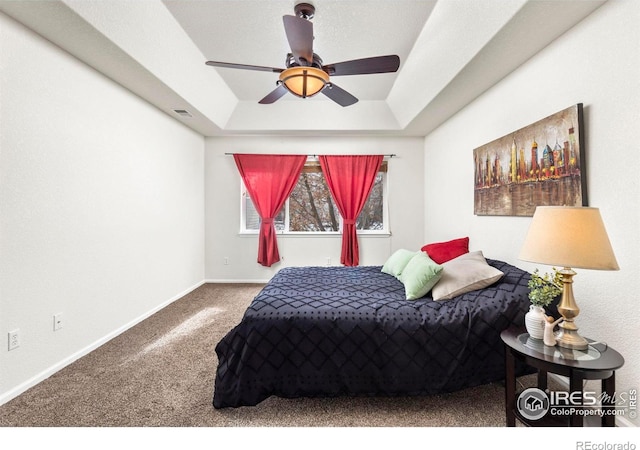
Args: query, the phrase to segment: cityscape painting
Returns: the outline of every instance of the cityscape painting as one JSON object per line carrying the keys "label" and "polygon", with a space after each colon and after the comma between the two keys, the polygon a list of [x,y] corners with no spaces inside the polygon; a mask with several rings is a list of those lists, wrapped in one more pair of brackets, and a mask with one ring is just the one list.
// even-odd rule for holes
{"label": "cityscape painting", "polygon": [[475,149],[474,150],[475,177],[474,182],[474,215],[533,216],[536,206],[587,206],[586,177],[584,149],[583,105],[580,103],[575,105]]}

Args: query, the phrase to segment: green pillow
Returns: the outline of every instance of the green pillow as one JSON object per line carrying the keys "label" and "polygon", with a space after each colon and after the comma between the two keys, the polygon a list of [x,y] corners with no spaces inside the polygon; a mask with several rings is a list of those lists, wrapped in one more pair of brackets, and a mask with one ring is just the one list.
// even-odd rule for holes
{"label": "green pillow", "polygon": [[408,263],[402,272],[400,279],[403,283],[405,287],[406,299],[411,300],[417,299],[426,295],[434,286],[439,280],[443,272],[443,267],[436,263],[423,252],[418,252]]}
{"label": "green pillow", "polygon": [[417,252],[404,249],[399,249],[390,256],[383,266],[381,271],[388,274],[392,275],[398,279],[405,267],[411,259],[415,256]]}

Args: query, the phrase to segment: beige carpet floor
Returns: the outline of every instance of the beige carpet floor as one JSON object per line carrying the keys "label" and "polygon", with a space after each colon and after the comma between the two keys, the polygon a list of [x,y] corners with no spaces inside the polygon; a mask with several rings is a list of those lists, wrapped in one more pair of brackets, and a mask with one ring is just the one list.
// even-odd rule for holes
{"label": "beige carpet floor", "polygon": [[[214,349],[217,343],[240,319],[247,306],[260,289],[260,285],[238,284],[207,284],[199,288],[0,407],[0,426],[7,427],[499,427],[504,426],[504,387],[499,382],[444,395],[416,397],[376,398],[283,399],[272,397],[256,406],[217,410],[212,407],[213,386],[217,360]],[[520,378],[521,385],[534,386],[535,378],[529,376]]]}

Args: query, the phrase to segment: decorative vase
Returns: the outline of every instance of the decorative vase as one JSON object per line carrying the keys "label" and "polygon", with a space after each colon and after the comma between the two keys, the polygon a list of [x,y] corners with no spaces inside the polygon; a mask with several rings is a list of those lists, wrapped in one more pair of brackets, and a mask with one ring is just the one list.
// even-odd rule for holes
{"label": "decorative vase", "polygon": [[540,306],[532,305],[531,304],[529,312],[525,314],[525,326],[531,338],[543,340],[544,334],[546,320],[546,316],[544,313],[544,308]]}

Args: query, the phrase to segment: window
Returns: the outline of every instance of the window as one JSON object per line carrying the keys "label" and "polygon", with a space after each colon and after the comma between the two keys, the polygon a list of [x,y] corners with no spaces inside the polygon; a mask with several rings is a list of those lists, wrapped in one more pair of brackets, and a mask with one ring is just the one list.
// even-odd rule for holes
{"label": "window", "polygon": [[[306,164],[291,195],[273,222],[277,232],[290,234],[303,233],[328,233],[340,233],[342,219],[332,198],[319,164],[313,162]],[[388,233],[387,222],[386,188],[387,180],[387,162],[383,161],[368,199],[356,222],[356,228],[362,234],[371,234]],[[260,219],[242,182],[241,233],[257,233],[259,229]]]}

